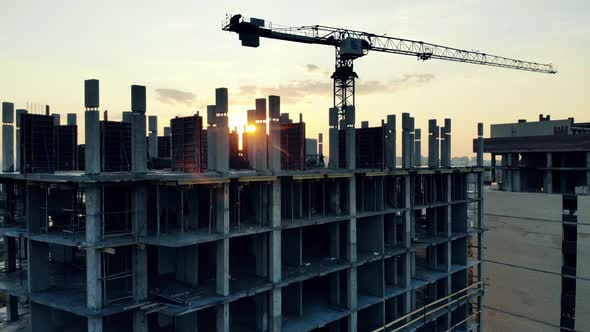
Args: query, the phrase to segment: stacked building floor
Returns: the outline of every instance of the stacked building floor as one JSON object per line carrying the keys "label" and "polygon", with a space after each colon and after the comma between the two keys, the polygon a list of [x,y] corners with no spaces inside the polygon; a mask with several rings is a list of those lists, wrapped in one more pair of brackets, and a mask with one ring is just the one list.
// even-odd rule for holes
{"label": "stacked building floor", "polygon": [[[207,159],[207,169],[197,172],[146,168],[145,105],[132,101],[130,156],[124,158],[127,170],[105,171],[100,160],[100,140],[90,141],[98,132],[98,103],[89,102],[87,94],[85,161],[85,170],[6,171],[0,174],[2,218],[0,224],[4,252],[0,277],[0,291],[6,294],[8,320],[17,320],[24,307],[30,314],[30,328],[34,331],[436,331],[482,331],[483,270],[482,265],[483,228],[482,167],[450,167],[450,120],[445,138],[440,140],[434,124],[429,137],[429,165],[420,165],[419,134],[416,141],[412,119],[405,113],[402,138],[402,165],[395,165],[395,118],[384,125],[383,154],[374,168],[356,168],[354,150],[331,144],[330,150],[343,150],[345,157],[332,156],[329,167],[305,167],[304,162],[289,160],[289,169],[281,169],[281,154],[272,144],[281,140],[271,113],[267,140],[248,137],[252,168],[229,169],[229,141],[220,137],[227,119],[209,123],[206,135],[209,152],[201,152],[201,158]],[[227,95],[217,92],[217,116],[227,115]],[[346,146],[354,146],[354,127],[345,129]]]}

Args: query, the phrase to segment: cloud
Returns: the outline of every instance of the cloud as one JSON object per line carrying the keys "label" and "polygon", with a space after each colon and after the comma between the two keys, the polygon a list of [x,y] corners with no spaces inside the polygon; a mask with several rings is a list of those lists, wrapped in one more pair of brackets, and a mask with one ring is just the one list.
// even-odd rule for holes
{"label": "cloud", "polygon": [[422,73],[418,74],[405,74],[398,78],[384,82],[380,81],[365,81],[359,80],[358,83],[357,94],[366,95],[376,93],[394,93],[404,89],[426,85],[435,79],[435,75],[430,73]]}
{"label": "cloud", "polygon": [[313,64],[306,64],[305,67],[308,72],[314,72],[319,70],[321,68],[317,65]]}
{"label": "cloud", "polygon": [[187,106],[192,106],[195,100],[196,95],[191,92],[187,92],[175,89],[156,89],[157,96],[158,100],[163,103],[170,104],[183,104]]}
{"label": "cloud", "polygon": [[[257,96],[280,95],[282,103],[295,103],[303,101],[310,96],[329,96],[332,94],[333,84],[331,80],[326,79],[320,80],[293,80],[285,82],[273,87],[258,87],[250,85],[240,86],[237,97],[241,100],[253,100]],[[366,81],[358,80],[356,92],[360,95],[395,93],[408,88],[426,85],[435,79],[435,75],[428,73],[421,73],[417,74],[405,74],[400,77],[386,81]]]}

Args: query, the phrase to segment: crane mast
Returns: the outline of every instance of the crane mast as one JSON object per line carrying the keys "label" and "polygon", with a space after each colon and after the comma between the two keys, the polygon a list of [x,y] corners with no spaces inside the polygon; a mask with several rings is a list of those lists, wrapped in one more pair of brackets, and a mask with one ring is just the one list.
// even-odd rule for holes
{"label": "crane mast", "polygon": [[[238,33],[243,46],[252,47],[258,47],[260,43],[260,37],[309,44],[315,44],[331,46],[335,48],[335,69],[331,77],[333,81],[333,104],[339,120],[335,126],[340,127],[350,124],[354,125],[355,85],[355,81],[358,76],[354,71],[353,66],[354,60],[367,54],[372,51],[403,55],[413,56],[422,61],[436,59],[533,72],[553,74],[557,73],[552,64],[544,64],[520,60],[473,51],[466,50],[418,41],[346,29],[318,25],[294,27],[275,25],[265,20],[254,18],[247,18],[239,14],[227,16],[222,26],[223,30]],[[352,119],[347,119],[348,110],[352,110],[349,115]]]}

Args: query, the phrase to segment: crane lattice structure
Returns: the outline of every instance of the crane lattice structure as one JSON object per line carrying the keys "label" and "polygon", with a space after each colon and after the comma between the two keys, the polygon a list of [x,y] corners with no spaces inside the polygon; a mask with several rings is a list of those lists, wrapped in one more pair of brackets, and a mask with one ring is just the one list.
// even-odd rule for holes
{"label": "crane lattice structure", "polygon": [[260,37],[301,43],[326,45],[335,47],[335,70],[332,75],[334,91],[333,99],[334,107],[340,119],[345,121],[348,107],[355,105],[355,80],[358,76],[353,69],[353,61],[358,58],[367,55],[369,51],[373,51],[411,56],[423,61],[434,59],[467,63],[533,72],[553,74],[557,73],[552,64],[544,64],[520,60],[473,51],[466,50],[430,43],[347,29],[324,26],[320,25],[293,27],[274,25],[270,22],[261,19],[244,17],[240,14],[227,16],[222,29],[238,33],[243,46],[258,47],[260,43]]}

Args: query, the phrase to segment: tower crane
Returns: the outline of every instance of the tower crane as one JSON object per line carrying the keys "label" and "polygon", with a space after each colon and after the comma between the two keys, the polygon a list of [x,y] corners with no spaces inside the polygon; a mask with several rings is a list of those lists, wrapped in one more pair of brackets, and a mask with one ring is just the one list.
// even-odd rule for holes
{"label": "tower crane", "polygon": [[[319,25],[292,27],[275,25],[262,19],[245,17],[239,14],[226,16],[222,30],[238,33],[240,39],[243,46],[252,47],[259,47],[261,37],[307,44],[315,44],[331,46],[335,48],[335,70],[331,77],[333,81],[333,103],[339,120],[346,120],[347,109],[355,105],[355,80],[358,76],[353,69],[354,60],[367,55],[371,51],[411,56],[423,61],[434,59],[467,63],[533,72],[553,74],[557,73],[552,64],[544,64],[520,60],[488,54],[477,51],[470,51],[426,42],[381,35],[365,32]],[[339,123],[340,121],[331,118],[331,122]],[[354,122],[354,118],[348,120]]]}

